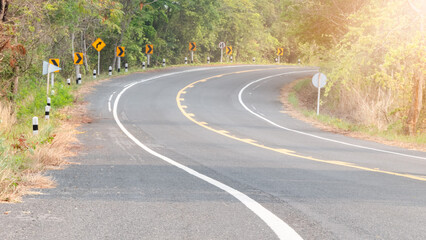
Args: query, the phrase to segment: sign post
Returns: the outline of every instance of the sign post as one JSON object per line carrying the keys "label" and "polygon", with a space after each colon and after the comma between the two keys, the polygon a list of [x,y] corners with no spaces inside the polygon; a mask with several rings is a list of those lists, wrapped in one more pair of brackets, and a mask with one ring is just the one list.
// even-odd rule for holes
{"label": "sign post", "polygon": [[76,73],[77,77],[76,75],[77,80],[76,80],[78,83],[78,78],[80,75],[80,65],[84,64],[83,63],[83,53],[76,52],[75,54],[74,52],[74,64],[76,65],[77,75]]}
{"label": "sign post", "polygon": [[146,55],[147,53],[147,65],[149,68],[150,64],[150,57],[153,53],[154,48],[152,44],[147,44],[145,50]]}
{"label": "sign post", "polygon": [[47,75],[47,97],[49,94],[49,79],[50,73],[61,70],[62,69],[45,61],[43,61],[43,69],[42,73],[43,75]]}
{"label": "sign post", "polygon": [[125,47],[119,46],[117,46],[116,53],[117,55],[116,56],[118,57],[117,66],[118,72],[120,72],[121,66],[121,57],[124,57],[125,55]]}
{"label": "sign post", "polygon": [[219,43],[219,47],[221,50],[221,59],[220,61],[222,64],[223,60],[223,50],[226,46],[227,45],[223,42],[221,42]]}
{"label": "sign post", "polygon": [[278,61],[277,59],[278,63],[280,63],[280,57],[284,55],[284,48],[279,48],[277,49]]}
{"label": "sign post", "polygon": [[196,51],[196,42],[190,42],[189,45],[189,49],[191,52],[191,63],[194,63],[194,51]]}
{"label": "sign post", "polygon": [[226,54],[230,56],[231,64],[232,62],[232,55],[233,51],[232,46],[227,46],[226,49]]}
{"label": "sign post", "polygon": [[320,99],[320,92],[321,88],[325,87],[327,80],[327,76],[321,73],[318,73],[313,76],[312,81],[313,85],[318,88],[318,92],[317,107],[317,115],[319,115]]}
{"label": "sign post", "polygon": [[92,45],[98,52],[98,68],[97,73],[99,76],[100,72],[100,52],[106,45],[99,37],[97,40],[92,43]]}
{"label": "sign post", "polygon": [[[49,64],[53,65],[57,67],[59,67],[60,60],[58,59],[49,59]],[[59,70],[57,71],[55,71],[51,73],[51,79],[50,83],[52,88],[54,87],[54,74],[55,72],[59,72]]]}

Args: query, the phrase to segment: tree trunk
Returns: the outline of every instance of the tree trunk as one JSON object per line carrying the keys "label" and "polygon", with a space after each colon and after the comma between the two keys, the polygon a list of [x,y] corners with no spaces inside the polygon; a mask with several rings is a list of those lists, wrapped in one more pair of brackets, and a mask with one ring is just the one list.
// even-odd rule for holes
{"label": "tree trunk", "polygon": [[5,22],[7,21],[6,16],[7,18],[7,13],[9,2],[9,0],[0,0],[0,22]]}
{"label": "tree trunk", "polygon": [[[116,43],[114,47],[114,58],[112,64],[113,71],[115,69],[115,65],[117,60],[116,54],[116,50],[117,46],[121,46],[123,38],[124,33],[126,30],[131,20],[131,18],[126,19],[122,20],[121,25],[121,32],[120,37]],[[124,12],[126,13],[130,11],[131,1],[127,1],[123,8]],[[130,14],[125,14],[126,17],[126,15],[131,16],[132,14],[128,13]],[[153,1],[155,2],[157,0]],[[147,5],[146,3],[145,5]]]}
{"label": "tree trunk", "polygon": [[86,44],[85,31],[82,31],[81,34],[82,45],[83,51],[83,59],[85,71],[87,73],[89,68],[88,65],[87,60],[88,62],[87,57],[87,48]]}
{"label": "tree trunk", "polygon": [[[414,76],[413,101],[407,120],[408,133],[411,135],[415,135],[416,133],[417,125],[422,107],[424,82],[424,77],[423,73],[424,65],[419,70]],[[422,11],[413,4],[411,0],[408,0],[410,7],[419,15],[420,19],[420,30],[422,41],[424,38],[424,15]],[[423,40],[420,44],[420,49],[423,49]]]}
{"label": "tree trunk", "polygon": [[411,135],[415,135],[416,133],[417,125],[422,107],[423,91],[423,87],[424,81],[422,71],[419,71],[419,74],[415,74],[414,78],[415,84],[413,90],[413,103],[409,112],[407,123],[408,127],[407,132]]}
{"label": "tree trunk", "polygon": [[[13,82],[13,97],[15,98],[18,93],[19,81],[19,65],[17,61],[15,68],[14,66],[14,74],[15,76]],[[15,42],[16,47],[18,43],[18,42],[16,34],[14,38]]]}
{"label": "tree trunk", "polygon": [[[71,39],[72,55],[72,60],[74,63],[74,57],[75,49],[74,45],[75,47],[74,43],[75,37],[75,32],[73,31],[71,35]],[[78,65],[75,65],[75,68],[76,78],[78,77],[79,71]]]}

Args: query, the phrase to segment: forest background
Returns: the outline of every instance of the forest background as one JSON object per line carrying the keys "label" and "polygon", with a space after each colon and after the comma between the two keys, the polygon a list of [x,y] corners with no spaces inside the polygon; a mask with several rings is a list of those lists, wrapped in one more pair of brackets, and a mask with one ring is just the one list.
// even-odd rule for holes
{"label": "forest background", "polygon": [[[273,63],[277,55],[277,48],[285,48],[281,62],[297,64],[299,58],[303,65],[319,66],[329,79],[324,95],[322,104],[328,112],[340,118],[382,130],[410,136],[424,135],[426,131],[426,97],[424,79],[426,68],[426,48],[424,42],[424,14],[426,10],[425,1],[419,0],[175,0],[0,0],[0,172],[0,183],[12,177],[7,186],[15,186],[21,181],[14,172],[17,168],[26,169],[23,163],[27,153],[19,158],[20,152],[36,148],[29,146],[27,137],[21,137],[31,130],[23,126],[11,131],[12,127],[27,124],[33,116],[43,115],[46,98],[46,82],[41,73],[42,62],[52,58],[60,59],[61,72],[57,74],[56,98],[52,100],[57,107],[69,105],[74,101],[71,91],[62,87],[67,78],[76,79],[73,52],[83,52],[84,63],[80,70],[83,75],[91,75],[93,69],[97,69],[97,51],[90,45],[99,37],[107,44],[101,52],[101,72],[105,73],[109,67],[116,64],[116,46],[126,46],[126,55],[122,61],[128,63],[130,68],[141,68],[142,62],[146,62],[145,44],[154,44],[154,52],[151,61],[160,65],[164,57],[168,64],[182,64],[185,57],[191,58],[187,43],[196,41],[195,63],[204,63],[209,56],[212,62],[220,61],[218,43],[222,41],[233,48],[234,62],[250,62],[254,56],[257,63]],[[53,138],[48,132],[42,143],[49,143]]]}

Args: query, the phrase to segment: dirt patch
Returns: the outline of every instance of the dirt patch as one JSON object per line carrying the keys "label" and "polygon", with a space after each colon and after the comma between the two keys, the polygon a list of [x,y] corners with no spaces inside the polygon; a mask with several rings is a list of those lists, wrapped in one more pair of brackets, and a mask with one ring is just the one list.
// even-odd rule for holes
{"label": "dirt patch", "polygon": [[[301,112],[303,109],[310,110],[316,110],[317,93],[313,86],[309,88],[303,88],[300,92],[296,94],[299,104],[298,108],[295,107],[288,101],[290,92],[294,92],[294,86],[298,83],[304,79],[300,79],[287,84],[281,88],[281,94],[280,99],[285,108],[285,112],[291,116],[307,123],[322,130],[364,140],[372,141],[392,146],[400,147],[408,149],[426,152],[426,146],[423,144],[408,143],[388,140],[381,137],[369,135],[365,133],[359,132],[354,132],[340,129],[336,127],[329,125],[323,123],[315,119],[307,117]],[[303,98],[300,96],[304,96]]]}

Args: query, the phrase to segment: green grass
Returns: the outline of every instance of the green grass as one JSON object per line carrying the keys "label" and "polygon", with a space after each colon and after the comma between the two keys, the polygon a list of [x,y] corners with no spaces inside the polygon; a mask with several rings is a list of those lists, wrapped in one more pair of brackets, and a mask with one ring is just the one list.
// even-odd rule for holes
{"label": "green grass", "polygon": [[304,79],[297,82],[293,87],[294,92],[296,93],[300,92],[301,89],[308,86],[310,84],[311,80],[312,79],[306,78],[308,79]]}
{"label": "green grass", "polygon": [[297,97],[295,92],[290,92],[288,96],[288,102],[293,106],[296,108],[300,107],[299,106],[299,101]]}

